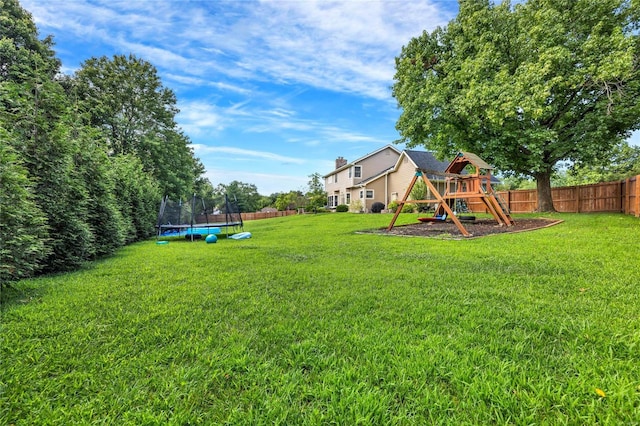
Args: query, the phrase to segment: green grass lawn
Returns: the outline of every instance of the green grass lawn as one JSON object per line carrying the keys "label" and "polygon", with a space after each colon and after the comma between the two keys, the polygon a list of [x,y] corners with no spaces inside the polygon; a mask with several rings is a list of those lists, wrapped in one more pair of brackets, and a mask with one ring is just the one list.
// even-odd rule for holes
{"label": "green grass lawn", "polygon": [[[361,425],[488,424],[640,424],[640,219],[614,214],[575,215],[557,214],[565,222],[542,230],[459,241],[360,234],[354,231],[387,226],[392,216],[347,214],[299,215],[245,223],[245,230],[253,233],[251,240],[220,240],[215,244],[180,240],[157,246],[154,240],[125,247],[114,256],[74,273],[22,281],[3,294],[0,340],[0,424],[32,425],[101,424],[134,425],[157,424],[318,424]],[[401,215],[399,222],[415,222],[416,215]]]}

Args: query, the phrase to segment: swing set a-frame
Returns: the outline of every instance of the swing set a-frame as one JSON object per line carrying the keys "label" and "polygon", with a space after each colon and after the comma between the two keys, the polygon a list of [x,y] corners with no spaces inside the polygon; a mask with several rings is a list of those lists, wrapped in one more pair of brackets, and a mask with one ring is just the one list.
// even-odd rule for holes
{"label": "swing set a-frame", "polygon": [[[472,201],[479,200],[500,226],[511,226],[515,223],[511,217],[508,208],[491,186],[491,172],[493,168],[475,154],[466,152],[459,152],[444,172],[429,170],[417,170],[403,197],[398,203],[396,212],[387,230],[392,229],[405,203],[420,204],[435,204],[434,215],[430,220],[446,220],[450,219],[464,236],[471,236],[458,216],[459,201],[464,200]],[[420,178],[428,188],[425,200],[409,200],[410,194]],[[444,191],[439,191],[428,176],[434,177],[445,184]],[[471,166],[473,171],[469,170],[467,166]],[[463,173],[467,168],[467,173]]]}

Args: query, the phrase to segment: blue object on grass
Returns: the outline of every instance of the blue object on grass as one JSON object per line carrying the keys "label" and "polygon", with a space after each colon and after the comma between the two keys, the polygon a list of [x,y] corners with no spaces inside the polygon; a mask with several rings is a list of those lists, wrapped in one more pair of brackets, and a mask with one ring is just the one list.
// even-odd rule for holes
{"label": "blue object on grass", "polygon": [[217,236],[213,234],[209,234],[205,239],[205,240],[207,244],[216,243],[217,241]]}
{"label": "blue object on grass", "polygon": [[196,228],[187,228],[186,233],[186,235],[197,235],[195,234],[204,235],[219,234],[221,231],[219,227],[204,227],[200,228],[194,227]]}
{"label": "blue object on grass", "polygon": [[157,241],[156,244],[159,245],[165,245],[169,243],[169,241]]}
{"label": "blue object on grass", "polygon": [[231,235],[229,238],[237,240],[251,238],[252,234],[249,232],[242,232],[240,233]]}

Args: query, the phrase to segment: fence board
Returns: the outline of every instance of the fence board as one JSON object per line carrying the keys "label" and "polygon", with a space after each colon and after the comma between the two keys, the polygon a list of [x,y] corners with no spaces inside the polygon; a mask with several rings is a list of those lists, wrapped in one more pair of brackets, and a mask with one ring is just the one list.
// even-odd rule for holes
{"label": "fence board", "polygon": [[635,179],[635,187],[634,194],[635,204],[634,213],[636,217],[640,217],[640,176],[636,176]]}
{"label": "fence board", "polygon": [[625,213],[628,214],[633,215],[640,218],[640,175],[628,179],[624,182],[625,194],[625,207],[624,205]]}
{"label": "fence board", "polygon": [[[266,212],[241,213],[242,220],[245,221],[256,220],[294,215],[298,212],[294,210],[290,210],[288,211]],[[210,214],[206,216],[202,215],[196,216],[195,222],[199,224],[206,223],[225,223],[228,217],[224,214]]]}
{"label": "fence board", "polygon": [[288,211],[266,212],[245,213],[241,213],[243,221],[256,220],[271,218],[288,216],[290,215],[294,215],[298,213],[296,210],[286,210]]}

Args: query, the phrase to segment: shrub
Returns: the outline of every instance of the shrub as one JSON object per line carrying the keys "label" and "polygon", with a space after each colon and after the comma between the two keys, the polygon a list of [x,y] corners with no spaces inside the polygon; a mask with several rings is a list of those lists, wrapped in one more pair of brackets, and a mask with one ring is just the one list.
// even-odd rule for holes
{"label": "shrub", "polygon": [[307,213],[325,213],[329,211],[324,207],[320,207],[310,204],[304,207],[304,212]]}
{"label": "shrub", "polygon": [[372,204],[371,211],[373,213],[379,213],[385,208],[384,203],[380,202],[375,202]]}
{"label": "shrub", "polygon": [[[2,187],[0,194],[0,241],[2,241],[0,272],[0,296],[3,285],[11,281],[31,276],[41,268],[41,263],[49,253],[45,242],[47,238],[46,218],[34,201],[33,185],[29,180],[27,170],[19,160],[17,154],[11,146],[3,142],[0,146],[0,183]],[[4,129],[0,128],[3,137],[7,134]]]}
{"label": "shrub", "polygon": [[341,204],[336,207],[336,212],[348,212],[349,210],[349,206],[344,204]]}
{"label": "shrub", "polygon": [[358,199],[351,202],[351,203],[349,206],[349,211],[355,213],[359,213],[363,212],[363,205],[362,201]]}
{"label": "shrub", "polygon": [[404,204],[401,212],[404,213],[413,213],[415,210],[415,206],[412,204],[407,203],[405,204]]}
{"label": "shrub", "polygon": [[388,208],[391,212],[395,213],[398,207],[398,202],[396,201],[392,201],[388,204]]}

